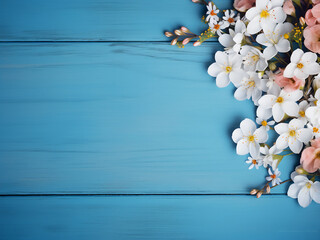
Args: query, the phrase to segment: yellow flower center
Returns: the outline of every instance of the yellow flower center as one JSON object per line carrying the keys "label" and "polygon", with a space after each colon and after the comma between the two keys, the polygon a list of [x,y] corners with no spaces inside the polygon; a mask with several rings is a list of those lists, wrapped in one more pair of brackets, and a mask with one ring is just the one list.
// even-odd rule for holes
{"label": "yellow flower center", "polygon": [[217,15],[214,11],[213,9],[210,13],[211,16],[213,16]]}
{"label": "yellow flower center", "polygon": [[316,133],[320,130],[316,127],[313,127],[313,132]]}
{"label": "yellow flower center", "polygon": [[262,126],[267,126],[267,121],[263,120],[261,123]]}
{"label": "yellow flower center", "polygon": [[216,30],[220,29],[220,25],[218,24],[217,23],[214,27],[215,31]]}
{"label": "yellow flower center", "polygon": [[314,103],[317,107],[317,100],[315,100]]}
{"label": "yellow flower center", "polygon": [[232,71],[232,67],[231,66],[227,66],[225,69],[227,73],[230,73]]}
{"label": "yellow flower center", "polygon": [[253,159],[252,162],[255,166],[257,163],[257,161]]}
{"label": "yellow flower center", "polygon": [[285,35],[284,33],[284,38],[287,39],[289,39],[289,34],[287,32]]}
{"label": "yellow flower center", "polygon": [[253,135],[252,135],[248,137],[249,142],[254,142],[254,138],[255,139]]}
{"label": "yellow flower center", "polygon": [[267,18],[269,15],[268,11],[266,10],[262,10],[264,11],[261,11],[260,17],[263,18]]}
{"label": "yellow flower center", "polygon": [[273,179],[277,178],[276,177],[275,173],[274,175],[273,173],[270,177]]}
{"label": "yellow flower center", "polygon": [[297,68],[301,69],[302,68],[305,66],[301,63],[298,63],[297,66]]}
{"label": "yellow flower center", "polygon": [[255,86],[255,82],[254,81],[250,81],[247,83],[249,86],[250,87],[254,87]]}
{"label": "yellow flower center", "polygon": [[278,103],[282,103],[284,99],[282,97],[278,97],[276,101]]}
{"label": "yellow flower center", "polygon": [[299,114],[301,117],[305,117],[305,112],[301,110],[300,112],[299,110]]}
{"label": "yellow flower center", "polygon": [[306,182],[306,186],[309,190],[310,189],[312,185],[311,184],[309,181],[307,184]]}
{"label": "yellow flower center", "polygon": [[256,62],[259,60],[259,56],[257,55],[253,55],[252,58],[253,61]]}
{"label": "yellow flower center", "polygon": [[289,136],[294,137],[296,135],[296,131],[294,130],[290,130],[289,135]]}
{"label": "yellow flower center", "polygon": [[227,21],[230,23],[233,23],[234,21],[234,19],[233,18],[229,18]]}

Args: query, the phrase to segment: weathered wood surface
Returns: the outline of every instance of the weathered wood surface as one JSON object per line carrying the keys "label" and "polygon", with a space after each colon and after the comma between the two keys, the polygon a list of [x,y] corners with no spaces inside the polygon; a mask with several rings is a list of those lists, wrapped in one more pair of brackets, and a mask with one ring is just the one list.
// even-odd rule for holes
{"label": "weathered wood surface", "polygon": [[0,239],[7,239],[24,240],[28,239],[37,240],[75,239],[79,240],[96,239],[135,239],[139,240],[144,239],[187,239],[191,240],[208,239],[224,239],[228,240],[239,239],[270,239],[279,240],[288,239],[293,240],[318,239],[320,232],[319,223],[314,220],[318,218],[318,213],[313,205],[306,209],[299,208],[295,200],[289,199],[285,196],[266,196],[258,200],[245,196],[111,196],[99,196],[65,197],[6,197],[0,198]]}
{"label": "weathered wood surface", "polygon": [[[0,157],[2,164],[0,171],[0,194],[31,193],[247,193],[249,188],[262,183],[266,173],[263,169],[247,171],[246,157],[236,156],[235,146],[230,137],[232,132],[244,117],[254,117],[254,107],[250,101],[239,102],[234,99],[232,86],[225,89],[218,89],[214,81],[206,72],[206,68],[212,60],[217,44],[213,43],[197,48],[175,49],[165,43],[76,43],[69,44],[39,43],[0,44],[0,68],[1,72],[0,87],[0,110],[3,116],[0,120]],[[292,164],[292,159],[286,159],[281,164]],[[275,192],[284,193],[287,189],[280,187]],[[288,171],[282,178],[288,177]]]}
{"label": "weathered wood surface", "polygon": [[[0,0],[0,41],[163,41],[168,39],[162,34],[167,30],[172,30],[183,25],[188,27],[196,33],[199,33],[207,28],[207,25],[201,22],[201,17],[205,14],[206,10],[204,6],[192,3],[191,0],[163,0],[159,1],[139,0],[129,0],[125,1],[113,0],[57,0],[53,1],[33,0],[26,1],[16,0]],[[223,9],[227,8],[231,6],[231,1],[215,1],[217,5]]]}

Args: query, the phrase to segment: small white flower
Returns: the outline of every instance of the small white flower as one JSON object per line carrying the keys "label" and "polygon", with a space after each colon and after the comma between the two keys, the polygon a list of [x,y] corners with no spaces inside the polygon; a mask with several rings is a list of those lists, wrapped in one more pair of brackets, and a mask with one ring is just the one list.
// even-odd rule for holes
{"label": "small white flower", "polygon": [[275,121],[271,120],[272,121],[268,121],[268,118],[263,118],[257,117],[256,120],[257,124],[261,125],[261,128],[265,128],[267,132],[268,131],[270,130],[270,126],[273,126],[275,123]]}
{"label": "small white flower", "polygon": [[244,155],[250,153],[252,157],[256,157],[259,155],[260,151],[260,143],[264,143],[268,140],[268,136],[266,131],[260,128],[257,129],[255,124],[252,120],[248,119],[244,119],[240,124],[240,128],[235,129],[232,134],[232,138],[235,143],[237,143],[237,147],[236,150],[238,155]]}
{"label": "small white flower", "polygon": [[243,57],[244,70],[247,71],[264,71],[267,67],[268,66],[267,61],[264,56],[257,48],[250,46],[247,45],[242,47],[240,53]]}
{"label": "small white flower", "polygon": [[244,71],[241,68],[242,63],[241,60],[241,56],[236,54],[229,55],[225,52],[217,51],[215,55],[215,58],[216,62],[210,65],[208,69],[208,74],[211,76],[216,77],[216,82],[217,86],[221,88],[229,85],[230,81],[235,85],[238,86],[244,75]]}
{"label": "small white flower", "polygon": [[298,154],[302,150],[303,144],[303,143],[307,144],[312,138],[312,132],[309,128],[304,128],[304,125],[302,121],[297,119],[293,119],[288,123],[290,124],[285,123],[281,123],[275,126],[275,130],[280,136],[277,138],[276,143],[276,147],[279,149],[284,149],[288,147],[289,145],[290,150],[295,153]]}
{"label": "small white flower", "polygon": [[262,45],[266,46],[266,47],[263,52],[264,55],[267,60],[271,59],[279,52],[284,53],[289,51],[291,47],[290,46],[290,42],[288,41],[289,35],[289,34],[292,30],[294,26],[290,23],[286,22],[287,23],[279,23],[274,26],[271,24],[264,27],[263,30],[264,32],[258,35],[256,39],[256,41]]}
{"label": "small white flower", "polygon": [[222,33],[222,29],[225,29],[227,27],[227,23],[224,21],[218,21],[220,22],[213,20],[209,22],[209,26],[211,30],[213,33],[217,33],[220,36]]}
{"label": "small white flower", "polygon": [[276,23],[281,23],[285,21],[286,17],[286,15],[283,10],[282,7],[284,0],[256,0],[256,6],[251,8],[247,11],[245,16],[250,21],[247,27],[248,31],[248,33],[252,34],[256,34],[257,33],[261,30],[263,26],[269,25],[273,25]]}
{"label": "small white flower", "polygon": [[210,3],[205,7],[207,7],[207,11],[206,15],[207,13],[206,21],[209,22],[215,20],[213,21],[218,21],[219,19],[218,15],[217,14],[219,13],[219,9],[217,9],[216,4],[215,6],[212,2],[208,2]]}
{"label": "small white flower", "polygon": [[263,166],[266,168],[269,166],[273,168],[271,169],[276,169],[277,167],[278,161],[275,157],[275,155],[281,154],[282,150],[277,149],[276,146],[272,146],[269,150],[268,146],[265,146],[260,148],[260,152],[263,154],[262,159]]}
{"label": "small white flower", "polygon": [[275,95],[279,93],[281,89],[280,89],[279,85],[275,82],[276,75],[271,71],[266,71],[264,76],[261,78],[266,80],[266,84],[267,90],[266,92],[269,94],[271,94]]}
{"label": "small white flower", "polygon": [[313,133],[313,137],[316,138],[320,138],[320,125],[318,124],[314,124],[308,123],[307,126],[312,132]]}
{"label": "small white flower", "polygon": [[260,156],[259,156],[255,158],[249,157],[247,158],[249,159],[245,162],[248,164],[250,164],[249,169],[250,171],[254,166],[256,169],[260,169],[259,168],[262,164],[262,160]]}
{"label": "small white flower", "polygon": [[320,106],[318,106],[318,102],[320,97],[320,89],[318,89],[315,94],[315,98],[308,100],[313,102],[315,106],[311,106],[306,109],[305,113],[307,117],[312,124],[316,125],[320,124]]}
{"label": "small white flower", "polygon": [[271,181],[272,185],[273,186],[277,185],[281,183],[281,179],[278,177],[282,174],[281,173],[278,169],[275,169],[273,173],[271,170],[271,168],[268,169],[269,176],[267,177],[266,178],[267,181]]}
{"label": "small white flower", "polygon": [[250,99],[252,97],[253,102],[257,105],[257,101],[258,101],[262,94],[261,87],[260,88],[261,83],[261,79],[258,77],[258,73],[254,72],[247,72],[241,81],[239,86],[237,90],[235,91],[234,96],[237,100],[241,101],[246,99]]}
{"label": "small white flower", "polygon": [[300,102],[299,105],[298,119],[302,121],[305,125],[307,123],[307,119],[305,113],[306,109],[310,106],[308,106],[308,102],[305,100],[304,100]]}
{"label": "small white flower", "polygon": [[316,203],[320,203],[320,182],[317,181],[313,182],[309,180],[306,176],[302,175],[296,175],[293,179],[294,184],[291,184],[288,190],[287,195],[292,198],[297,199],[298,197],[298,202],[300,206],[305,208],[306,207],[312,202],[312,200],[316,202]]}
{"label": "small white flower", "polygon": [[229,29],[229,34],[222,34],[218,39],[219,43],[224,46],[226,51],[233,51],[237,53],[240,51],[242,44],[243,39],[246,33],[246,26],[244,22],[240,20],[238,20],[235,25],[235,29],[234,30],[230,28]]}
{"label": "small white flower", "polygon": [[236,21],[241,17],[239,15],[235,15],[237,14],[232,10],[227,10],[226,9],[225,14],[223,17],[223,21],[224,19],[227,24],[227,28],[228,27],[231,25],[235,25]]}
{"label": "small white flower", "polygon": [[286,114],[292,117],[297,116],[298,116],[299,108],[298,104],[295,102],[298,101],[303,95],[303,94],[301,90],[297,90],[292,92],[287,92],[284,90],[280,90],[282,91],[278,95],[268,94],[261,97],[259,101],[259,105],[264,109],[272,109],[272,114],[275,121],[278,122],[282,120],[285,114]]}
{"label": "small white flower", "polygon": [[285,68],[283,76],[287,78],[293,78],[294,76],[298,78],[299,79],[304,80],[310,75],[315,75],[320,73],[320,65],[316,62],[317,60],[317,56],[315,53],[311,52],[304,53],[301,49],[296,49],[292,54],[290,60],[291,61],[289,65]]}

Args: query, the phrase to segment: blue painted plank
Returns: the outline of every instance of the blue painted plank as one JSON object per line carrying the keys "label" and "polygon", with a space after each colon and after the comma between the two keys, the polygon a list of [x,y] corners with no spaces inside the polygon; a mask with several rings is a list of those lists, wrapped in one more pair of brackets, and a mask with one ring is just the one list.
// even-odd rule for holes
{"label": "blue painted plank", "polygon": [[270,196],[257,199],[246,196],[130,196],[126,197],[84,196],[80,197],[0,197],[0,239],[21,240],[31,239],[38,240],[75,239],[79,240],[96,239],[122,240],[135,239],[139,240],[144,239],[160,240],[167,239],[192,239],[196,240],[217,239],[270,239],[279,240],[288,239],[292,240],[311,239],[317,239],[320,233],[319,224],[316,220],[319,215],[319,206],[314,204],[305,209],[298,207],[296,201],[283,196]]}
{"label": "blue painted plank", "polygon": [[[187,26],[196,33],[199,33],[207,28],[207,25],[201,22],[201,18],[205,13],[205,7],[191,2],[191,0],[163,0],[159,1],[139,0],[129,0],[125,1],[111,0],[57,0],[53,1],[33,0],[24,1],[22,0],[0,0],[0,40],[3,41],[162,41],[167,39],[163,34],[165,30],[172,30],[183,25]],[[230,8],[232,1],[220,0],[215,2],[220,8]]]}
{"label": "blue painted plank", "polygon": [[[218,89],[214,81],[206,72],[206,68],[212,61],[214,52],[218,49],[217,44],[213,43],[199,48],[188,47],[183,50],[171,47],[165,43],[104,43],[44,44],[0,44],[0,111],[3,117],[0,118],[0,194],[29,193],[247,193],[251,188],[264,182],[265,170],[247,170],[244,157],[235,155],[235,146],[230,137],[232,132],[244,117],[254,118],[254,106],[250,101],[238,102],[233,97],[234,88]],[[287,169],[283,174],[283,181],[287,178],[296,161],[292,159],[282,160],[281,165],[287,165]],[[286,187],[280,187],[273,192],[283,193],[286,191]]]}

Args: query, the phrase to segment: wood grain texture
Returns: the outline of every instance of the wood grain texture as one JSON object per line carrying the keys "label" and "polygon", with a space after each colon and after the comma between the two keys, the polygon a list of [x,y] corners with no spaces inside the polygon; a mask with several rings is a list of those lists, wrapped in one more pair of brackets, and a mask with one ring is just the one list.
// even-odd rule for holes
{"label": "wood grain texture", "polygon": [[[165,43],[118,43],[106,43],[44,44],[0,44],[0,111],[4,117],[0,119],[0,162],[0,194],[31,193],[248,193],[249,189],[263,182],[266,175],[264,169],[247,171],[246,157],[237,156],[230,135],[244,117],[254,118],[254,109],[252,102],[247,101],[239,102],[234,99],[232,85],[225,89],[218,89],[214,81],[206,72],[207,66],[212,62],[213,54],[218,48],[217,44],[212,43],[197,49],[190,47],[183,50],[174,48]],[[291,158],[281,162],[289,168],[282,175],[283,180],[287,179],[296,161]],[[279,187],[273,192],[286,193],[286,187]]]}
{"label": "wood grain texture", "polygon": [[[167,30],[172,30],[183,25],[188,27],[196,33],[199,33],[207,28],[207,25],[201,22],[201,17],[205,14],[206,10],[204,6],[192,3],[191,0],[163,0],[159,1],[139,0],[129,0],[125,1],[113,0],[57,0],[53,1],[33,0],[26,1],[16,0],[2,0],[0,3],[0,40],[3,41],[163,41],[168,39],[162,34]],[[216,4],[223,9],[231,8],[231,1],[216,1]]]}
{"label": "wood grain texture", "polygon": [[307,209],[298,208],[296,201],[285,196],[268,196],[257,199],[245,196],[138,196],[124,197],[120,196],[114,197],[89,197],[8,197],[0,198],[0,228],[1,232],[0,239],[5,240],[9,239],[20,240],[30,239],[35,240],[78,239],[76,240],[98,239],[136,240],[147,239],[157,240],[170,239],[207,240],[216,239],[270,239],[279,240],[288,239],[292,240],[317,239],[320,233],[317,221],[311,220],[318,218],[319,212],[314,203]]}

